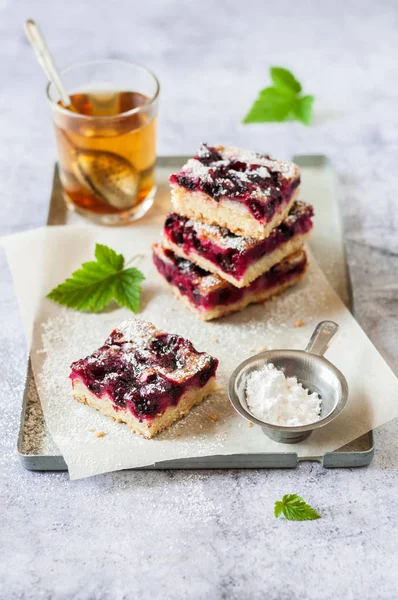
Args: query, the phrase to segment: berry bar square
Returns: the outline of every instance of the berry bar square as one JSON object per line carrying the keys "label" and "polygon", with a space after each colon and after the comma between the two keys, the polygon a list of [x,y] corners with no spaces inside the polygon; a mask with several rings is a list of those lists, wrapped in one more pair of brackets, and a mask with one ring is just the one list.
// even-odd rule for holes
{"label": "berry bar square", "polygon": [[297,201],[284,221],[270,233],[268,237],[263,240],[258,240],[235,235],[225,228],[204,223],[173,213],[169,214],[165,222],[163,233],[163,244],[178,256],[189,260],[196,264],[203,269],[218,275],[236,287],[245,287],[282,260],[300,249],[310,234],[312,227],[313,207],[307,204]]}
{"label": "berry bar square", "polygon": [[279,293],[297,282],[303,277],[307,267],[307,258],[305,252],[301,250],[285,259],[251,283],[248,287],[238,288],[232,285],[217,275],[211,274],[189,261],[176,256],[172,251],[163,247],[159,244],[153,244],[153,257],[154,263],[159,273],[166,281],[172,291],[181,302],[204,321],[215,319],[243,309],[249,304],[262,302]]}
{"label": "berry bar square", "polygon": [[179,172],[171,175],[170,180],[173,209],[176,213],[211,224],[215,224],[228,229],[235,234],[262,240],[286,218],[294,201],[298,195],[300,180],[300,170],[294,163],[272,159],[266,155],[237,148],[220,146],[212,147],[203,144],[194,158],[188,160]]}
{"label": "berry bar square", "polygon": [[130,429],[146,438],[150,438],[168,427],[187,413],[215,389],[218,360],[203,352],[197,352],[190,341],[174,334],[169,334],[158,330],[152,323],[135,319],[121,323],[106,340],[104,345],[89,356],[72,363],[70,376],[74,398],[81,403],[85,403],[117,421],[127,423]]}

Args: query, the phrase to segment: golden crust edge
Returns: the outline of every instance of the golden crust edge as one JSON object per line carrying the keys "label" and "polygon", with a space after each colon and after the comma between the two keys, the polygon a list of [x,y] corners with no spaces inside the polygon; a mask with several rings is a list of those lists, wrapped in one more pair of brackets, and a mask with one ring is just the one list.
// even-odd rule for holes
{"label": "golden crust edge", "polygon": [[141,422],[131,413],[124,412],[115,410],[112,405],[111,400],[97,397],[91,392],[87,388],[81,381],[76,380],[72,383],[73,389],[72,394],[75,400],[83,404],[85,404],[118,422],[127,424],[132,433],[137,433],[146,439],[152,438],[159,433],[167,429],[174,423],[187,415],[194,406],[199,404],[210,394],[217,389],[216,376],[212,376],[209,380],[203,387],[190,389],[182,395],[177,405],[172,407],[168,407],[162,415],[156,416],[149,427],[145,422]]}
{"label": "golden crust edge", "polygon": [[293,193],[287,204],[285,204],[281,211],[275,214],[272,220],[265,225],[260,225],[243,204],[229,200],[216,202],[209,196],[199,191],[189,192],[180,186],[173,184],[171,187],[171,197],[173,208],[176,212],[186,217],[202,221],[209,224],[215,224],[228,229],[235,234],[260,240],[264,239],[269,236],[272,230],[279,225],[287,218],[293,204],[297,200],[300,189],[299,185]]}

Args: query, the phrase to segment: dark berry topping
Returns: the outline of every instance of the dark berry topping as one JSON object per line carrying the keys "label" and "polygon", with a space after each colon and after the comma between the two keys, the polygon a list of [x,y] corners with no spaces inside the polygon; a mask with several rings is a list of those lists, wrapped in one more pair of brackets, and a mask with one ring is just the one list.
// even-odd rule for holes
{"label": "dark berry topping", "polygon": [[189,190],[193,191],[197,189],[197,184],[193,179],[188,176],[184,175],[177,175],[176,178],[177,183],[181,186],[188,190]]}
{"label": "dark berry topping", "polygon": [[[274,286],[281,285],[295,275],[304,271],[306,266],[306,257],[304,252],[298,262],[291,264],[287,261],[286,266],[281,268],[283,261],[256,279],[247,287],[239,288],[205,271],[200,274],[197,267],[192,264],[192,269],[181,269],[181,261],[172,252],[162,249],[153,253],[153,261],[160,274],[168,280],[171,284],[179,289],[182,295],[186,296],[195,307],[207,311],[219,306],[232,304],[238,302],[247,294],[264,291]],[[206,378],[206,374],[202,373],[202,380]]]}
{"label": "dark berry topping", "polygon": [[197,154],[194,158],[200,162],[204,165],[208,166],[215,162],[222,160],[221,155],[217,152],[215,148],[210,147],[206,144],[202,144]]}
{"label": "dark berry topping", "polygon": [[[240,158],[227,158],[223,157],[223,150],[203,144],[194,158],[179,173],[171,175],[170,180],[172,184],[177,184],[189,191],[201,191],[216,201],[225,198],[243,203],[257,220],[269,222],[281,204],[289,201],[295,189],[299,184],[299,178],[293,179],[284,178],[280,170],[269,157],[258,153],[246,155],[242,153]],[[260,205],[266,206],[268,203],[273,209],[261,209]],[[264,160],[268,161],[266,167],[264,164]],[[250,158],[250,163],[244,160]]]}
{"label": "dark berry topping", "polygon": [[[192,386],[198,386],[202,373],[210,371],[210,376],[215,374],[218,362],[213,360],[210,356],[197,352],[190,341],[178,335],[156,332],[144,342],[138,340],[136,344],[121,330],[116,329],[111,333],[105,345],[88,357],[72,364],[71,379],[81,379],[91,392],[97,395],[106,394],[112,399],[115,407],[127,409],[140,418],[149,418],[161,413],[170,406],[175,406],[183,393]],[[190,365],[194,357],[198,362],[202,357],[202,366],[191,370]],[[180,376],[186,366],[188,375]]]}
{"label": "dark berry topping", "polygon": [[[210,227],[175,213],[168,214],[164,228],[164,236],[174,244],[180,247],[189,258],[192,253],[197,254],[216,265],[224,272],[234,275],[237,279],[241,279],[250,265],[267,254],[272,252],[285,242],[295,236],[308,233],[312,227],[313,207],[302,202],[295,202],[287,218],[277,227],[264,240],[256,241],[234,235],[227,229],[215,226]],[[202,276],[205,272],[188,260],[175,257],[180,269],[188,273],[195,273]],[[252,213],[259,216],[264,214],[264,205],[252,199],[250,206]],[[268,210],[272,211],[274,200],[271,200]],[[171,251],[167,251],[170,258],[174,256]]]}

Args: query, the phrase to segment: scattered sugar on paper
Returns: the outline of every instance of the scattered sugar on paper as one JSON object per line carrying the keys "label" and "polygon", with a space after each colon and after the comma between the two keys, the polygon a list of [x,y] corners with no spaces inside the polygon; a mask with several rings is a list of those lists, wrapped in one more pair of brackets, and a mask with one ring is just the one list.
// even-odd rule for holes
{"label": "scattered sugar on paper", "polygon": [[[162,460],[162,441],[167,444],[169,454],[175,450],[176,458],[216,454],[223,445],[227,434],[225,428],[216,431],[208,417],[210,398],[195,408],[182,420],[174,424],[171,428],[157,436],[155,440],[144,440],[137,435],[133,435],[125,425],[116,423],[87,406],[78,404],[71,396],[71,385],[68,377],[70,364],[76,359],[87,355],[100,346],[117,323],[109,324],[109,318],[104,321],[96,320],[90,315],[84,315],[85,327],[81,327],[83,315],[63,310],[57,316],[49,319],[44,325],[42,357],[44,357],[38,379],[40,393],[43,399],[47,417],[55,430],[55,435],[66,443],[71,453],[75,452],[74,460],[88,463],[86,468],[90,468],[90,460],[99,463],[106,457],[101,449],[90,457],[83,449],[92,439],[103,442],[102,448],[106,448],[108,465],[112,463],[114,469],[118,468],[118,455],[121,448],[138,448],[144,455],[146,445],[154,443],[159,450],[157,460]],[[217,408],[221,422],[227,420],[231,410],[224,392],[217,402]],[[97,440],[87,430],[103,431],[106,423],[107,437]],[[216,400],[220,393],[216,392],[211,398]],[[178,447],[175,443],[178,436]],[[115,452],[113,459],[109,457]]]}
{"label": "scattered sugar on paper", "polygon": [[[83,314],[57,307],[57,314],[46,321],[43,328],[41,351],[32,354],[35,376],[47,421],[56,443],[64,454],[68,452],[69,458],[78,472],[79,477],[106,470],[126,469],[131,456],[132,467],[137,456],[159,456],[156,460],[220,454],[227,443],[229,454],[234,448],[245,447],[245,436],[249,437],[249,431],[238,427],[241,419],[230,406],[226,392],[229,376],[239,363],[247,357],[249,348],[258,348],[262,346],[304,348],[315,323],[324,317],[326,291],[322,280],[318,280],[318,272],[310,265],[308,276],[303,282],[289,290],[265,307],[261,304],[251,306],[222,320],[206,323],[201,322],[175,299],[156,277],[149,265],[146,271],[147,279],[152,281],[153,293],[149,302],[143,306],[140,318],[152,321],[158,328],[190,339],[198,351],[206,351],[219,358],[218,383],[223,390],[193,409],[186,417],[152,440],[145,440],[131,433],[126,425],[116,423],[93,409],[78,403],[72,398],[70,382],[68,378],[70,365],[73,361],[88,355],[101,346],[110,333],[123,319],[130,318],[131,314],[123,310],[97,315]],[[98,431],[107,431],[107,435],[99,440],[86,430],[90,427]],[[216,425],[209,419],[208,413],[219,413],[219,420]],[[293,325],[300,318],[306,325],[298,329]],[[213,341],[217,337],[217,346]]]}

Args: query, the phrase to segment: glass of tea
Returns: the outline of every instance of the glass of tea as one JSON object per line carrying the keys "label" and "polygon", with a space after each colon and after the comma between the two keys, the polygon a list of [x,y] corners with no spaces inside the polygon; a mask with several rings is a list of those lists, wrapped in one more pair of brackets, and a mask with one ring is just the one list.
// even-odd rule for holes
{"label": "glass of tea", "polygon": [[159,81],[149,70],[137,64],[115,60],[107,60],[78,64],[62,71],[61,75],[71,101],[69,108],[63,105],[52,83],[47,86],[47,95],[51,104],[59,157],[59,172],[65,200],[69,207],[92,221],[105,225],[127,224],[143,216],[153,204],[155,189],[156,132],[159,92]]}

